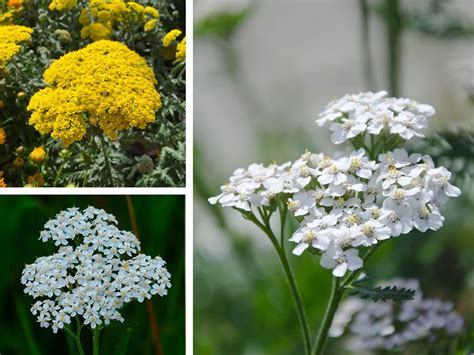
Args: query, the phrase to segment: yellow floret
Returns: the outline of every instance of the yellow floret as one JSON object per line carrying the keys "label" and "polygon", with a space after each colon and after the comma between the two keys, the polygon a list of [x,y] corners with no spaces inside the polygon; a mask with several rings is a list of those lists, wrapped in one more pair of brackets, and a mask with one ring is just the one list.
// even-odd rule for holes
{"label": "yellow floret", "polygon": [[156,81],[153,71],[146,63],[144,59],[121,43],[103,40],[89,45],[78,51],[69,53],[54,62],[44,73],[44,79],[48,86],[38,92],[31,98],[28,109],[32,114],[29,121],[41,134],[49,134],[56,139],[60,139],[66,147],[75,141],[81,141],[91,125],[98,127],[111,139],[115,139],[119,131],[135,127],[143,129],[147,124],[155,121],[155,111],[161,107],[160,96],[155,88]]}

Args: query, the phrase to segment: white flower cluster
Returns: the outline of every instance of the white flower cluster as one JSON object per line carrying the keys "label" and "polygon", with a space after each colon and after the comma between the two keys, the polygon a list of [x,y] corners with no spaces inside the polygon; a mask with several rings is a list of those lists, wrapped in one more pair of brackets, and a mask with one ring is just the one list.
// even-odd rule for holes
{"label": "white flower cluster", "polygon": [[[300,226],[289,240],[298,244],[292,252],[299,256],[308,248],[321,255],[321,265],[332,270],[334,276],[343,277],[347,270],[355,270],[363,267],[363,261],[359,256],[359,247],[369,247],[389,238],[408,233],[414,228],[422,232],[440,229],[444,220],[439,208],[451,197],[459,196],[462,191],[449,183],[452,174],[444,167],[436,168],[429,155],[413,154],[409,155],[405,149],[395,149],[379,155],[375,161],[370,159],[362,148],[348,155],[338,154],[333,158],[326,155],[307,152],[294,163],[288,162],[282,165],[272,164],[268,166],[253,164],[247,169],[236,169],[227,184],[221,187],[221,194],[208,200],[212,203],[249,212],[254,208],[270,206],[275,197],[280,199],[300,222]],[[330,104],[318,121],[321,125],[328,121],[333,121],[333,141],[339,143],[367,130],[371,134],[380,134],[384,128],[408,140],[415,135],[421,136],[420,129],[426,126],[426,117],[434,114],[434,108],[408,99],[386,98],[386,91],[375,93],[362,93],[358,95],[348,95]],[[373,147],[385,140],[374,139]],[[340,128],[347,124],[350,129]]]}
{"label": "white flower cluster", "polygon": [[438,208],[451,197],[460,196],[460,190],[448,182],[452,174],[443,167],[435,168],[432,158],[418,154],[409,155],[405,150],[400,149],[380,155],[378,161],[372,161],[367,158],[363,148],[347,156],[340,156],[334,159],[322,154],[313,154],[307,151],[297,162],[266,167],[255,164],[251,165],[248,170],[238,169],[231,178],[229,183],[221,187],[222,192],[219,196],[209,199],[210,203],[251,211],[252,207],[269,206],[273,197],[280,195],[287,203],[288,209],[302,222],[289,241],[297,243],[293,253],[299,256],[310,247],[323,254],[320,261],[323,267],[333,269],[333,274],[338,277],[343,277],[347,270],[355,270],[363,266],[362,260],[358,255],[358,247],[368,247],[386,239],[408,233],[414,228],[424,232],[429,229],[436,230],[442,226],[444,219]]}
{"label": "white flower cluster", "polygon": [[52,255],[38,258],[35,263],[25,266],[20,282],[25,286],[24,292],[38,300],[31,308],[31,312],[36,316],[41,326],[46,328],[51,326],[55,333],[71,322],[71,318],[81,315],[85,323],[94,328],[98,325],[109,324],[111,320],[124,321],[118,310],[125,304],[133,300],[141,301],[156,294],[163,296],[167,294],[167,289],[171,287],[170,280],[171,276],[165,267],[165,261],[159,257],[154,258],[140,253],[140,244],[134,234],[117,229],[115,217],[99,209],[89,207],[82,212],[77,208],[71,208],[61,212],[53,219],[48,221],[40,235],[41,241],[52,241],[59,248],[58,252]]}
{"label": "white flower cluster", "polygon": [[435,298],[424,298],[417,280],[409,280],[397,279],[383,284],[379,286],[396,286],[415,290],[415,296],[413,300],[396,303],[392,301],[379,302],[365,301],[355,297],[351,297],[345,300],[337,310],[329,332],[329,336],[340,337],[345,331],[352,336],[347,345],[352,351],[381,350],[403,350],[405,346],[412,343],[419,342],[425,347],[426,341],[433,342],[439,339],[452,336],[460,333],[463,326],[463,319],[453,311],[453,303],[445,302]]}
{"label": "white flower cluster", "polygon": [[392,134],[397,135],[406,140],[408,140],[415,136],[421,137],[425,136],[420,131],[427,126],[427,118],[435,114],[435,110],[431,105],[421,104],[411,99],[401,98],[387,97],[387,91],[381,91],[376,93],[368,92],[355,95],[346,95],[339,99],[332,101],[320,115],[316,122],[320,127],[331,121],[329,128],[333,133],[331,135],[331,141],[336,144],[340,144],[361,134],[367,132],[372,135],[380,135],[383,129]]}

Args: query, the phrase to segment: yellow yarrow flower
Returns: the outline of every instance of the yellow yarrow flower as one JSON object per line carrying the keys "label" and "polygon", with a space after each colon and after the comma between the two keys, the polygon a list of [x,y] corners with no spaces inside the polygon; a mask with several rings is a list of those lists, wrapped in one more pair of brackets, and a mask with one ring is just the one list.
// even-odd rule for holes
{"label": "yellow yarrow flower", "polygon": [[80,13],[79,18],[79,23],[84,26],[86,26],[90,24],[91,23],[87,9],[83,8]]}
{"label": "yellow yarrow flower", "polygon": [[147,32],[151,31],[152,30],[156,27],[157,23],[157,19],[153,19],[145,23],[144,27],[144,31]]}
{"label": "yellow yarrow flower", "polygon": [[141,14],[145,11],[145,7],[142,5],[136,2],[127,2],[126,4],[129,9],[137,13],[137,14]]}
{"label": "yellow yarrow flower", "polygon": [[180,61],[184,61],[186,58],[186,37],[184,37],[182,41],[179,43],[178,44],[176,48],[176,60]]}
{"label": "yellow yarrow flower", "polygon": [[2,128],[0,128],[0,145],[1,145],[5,144],[6,140],[6,133],[4,129]]}
{"label": "yellow yarrow flower", "polygon": [[31,98],[28,109],[32,114],[29,122],[42,134],[49,134],[56,139],[60,139],[65,146],[82,139],[90,126],[97,126],[111,139],[115,139],[120,131],[135,127],[144,129],[147,124],[155,121],[155,111],[161,107],[160,96],[155,88],[156,81],[153,71],[139,55],[122,44],[117,42],[102,40],[89,45],[78,51],[69,53],[54,62],[44,73],[44,80],[48,86],[38,92]]}
{"label": "yellow yarrow flower", "polygon": [[173,43],[182,33],[183,32],[177,29],[173,29],[164,36],[162,42],[163,47],[168,48],[166,47],[170,47]]}
{"label": "yellow yarrow flower", "polygon": [[77,0],[52,0],[48,7],[50,11],[56,10],[61,11],[70,10],[77,7]]}
{"label": "yellow yarrow flower", "polygon": [[4,180],[4,178],[0,178],[0,188],[4,188],[8,186],[7,185]]}
{"label": "yellow yarrow flower", "polygon": [[46,154],[46,150],[42,147],[37,147],[30,153],[29,158],[30,160],[39,165],[39,164],[43,163],[46,158],[47,152]]}
{"label": "yellow yarrow flower", "polygon": [[159,18],[159,11],[154,8],[150,6],[146,6],[144,10],[144,12],[146,15],[150,15],[152,18],[157,19]]}
{"label": "yellow yarrow flower", "polygon": [[5,26],[0,26],[0,69],[5,68],[6,64],[20,51],[20,47],[19,43],[21,43],[29,40],[33,31],[32,29],[24,26],[10,25]]}
{"label": "yellow yarrow flower", "polygon": [[92,39],[93,41],[97,41],[107,39],[109,39],[112,34],[112,33],[111,29],[101,23],[93,23],[91,24],[86,26],[81,29],[81,37],[85,39],[88,38]]}

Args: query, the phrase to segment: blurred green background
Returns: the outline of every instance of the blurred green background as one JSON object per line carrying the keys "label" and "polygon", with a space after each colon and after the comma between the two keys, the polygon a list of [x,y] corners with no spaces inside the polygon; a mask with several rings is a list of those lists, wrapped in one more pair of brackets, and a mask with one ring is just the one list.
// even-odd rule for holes
{"label": "blurred green background", "polygon": [[[432,154],[436,162],[455,172],[454,183],[462,189],[464,195],[449,202],[442,210],[446,220],[443,228],[436,232],[410,234],[387,242],[367,265],[367,271],[383,279],[398,277],[419,278],[425,296],[451,300],[466,322],[465,332],[457,342],[458,354],[467,354],[474,350],[474,184],[474,8],[472,0],[365,0],[227,1],[195,0],[194,77],[194,192],[194,351],[200,355],[227,354],[302,354],[303,350],[299,325],[282,267],[266,236],[234,210],[209,205],[206,199],[217,194],[234,169],[256,162],[271,163],[297,159],[306,150],[331,153],[344,148],[329,144],[328,129],[317,127],[314,121],[329,101],[349,93],[386,89],[390,95],[407,97],[435,106],[438,114],[429,121],[427,143],[409,144],[409,149]],[[296,257],[290,254],[291,246],[288,242],[287,250],[305,306],[314,338],[325,308],[330,288],[330,272],[319,266],[319,260],[309,253]],[[347,354],[342,339],[329,339],[327,354]]]}
{"label": "blurred green background", "polygon": [[[57,334],[53,334],[51,328],[41,328],[29,309],[34,302],[33,298],[23,294],[20,279],[23,266],[34,262],[36,258],[54,253],[55,246],[37,240],[45,222],[56,215],[60,211],[73,206],[83,208],[89,205],[104,209],[117,217],[120,229],[132,230],[125,196],[57,196],[0,196],[0,209],[2,232],[0,240],[0,248],[3,252],[0,262],[0,353],[5,355],[14,354],[34,355],[43,354],[75,354],[73,346],[73,352],[69,352],[65,332],[60,330]],[[184,236],[184,196],[132,196],[142,249],[143,253],[152,256],[161,256],[167,263],[167,268],[171,275],[172,286],[167,296],[162,298],[158,296],[152,297],[153,304],[161,337],[163,355],[185,354],[185,339]],[[150,331],[146,303],[131,302],[122,309],[121,313],[128,322],[125,325],[115,321],[101,332],[101,354],[114,354],[118,343],[127,331],[127,326],[132,328],[127,354],[155,354]],[[91,353],[92,333],[85,327],[82,336],[86,354]]]}

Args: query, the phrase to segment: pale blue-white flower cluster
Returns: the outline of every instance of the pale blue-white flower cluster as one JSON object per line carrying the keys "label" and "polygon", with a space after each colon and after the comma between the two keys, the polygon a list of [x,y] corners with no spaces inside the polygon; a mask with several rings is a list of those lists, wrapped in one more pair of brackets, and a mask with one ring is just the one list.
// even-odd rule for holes
{"label": "pale blue-white flower cluster", "polygon": [[140,253],[140,243],[133,233],[119,230],[116,226],[117,222],[114,216],[108,214],[103,210],[89,207],[82,211],[77,208],[70,208],[61,212],[45,224],[45,229],[40,234],[40,240],[53,242],[59,249],[55,254],[38,258],[34,263],[26,266],[22,272],[21,282],[25,287],[24,292],[38,300],[32,307],[31,311],[42,327],[51,327],[55,333],[71,322],[74,317],[79,316],[83,318],[83,323],[88,324],[93,328],[102,324],[109,324],[111,320],[124,321],[118,310],[126,303],[136,300],[140,302],[156,294],[163,296],[167,294],[167,289],[171,287],[170,274],[165,267],[165,261],[160,257],[153,258]]}
{"label": "pale blue-white flower cluster", "polygon": [[356,297],[349,297],[341,304],[336,313],[329,332],[331,337],[339,337],[345,333],[351,336],[345,344],[352,351],[383,350],[388,351],[395,350],[402,351],[407,345],[418,342],[422,344],[455,336],[462,331],[464,321],[453,309],[453,304],[436,298],[424,298],[418,281],[413,279],[406,280],[402,279],[396,279],[391,281],[380,283],[381,287],[392,286],[411,289],[415,291],[414,299],[400,303],[392,301],[376,302],[369,300],[362,300]]}
{"label": "pale blue-white flower cluster", "polygon": [[[251,164],[248,169],[236,169],[228,183],[221,187],[221,194],[208,200],[212,203],[249,212],[261,207],[269,207],[276,198],[280,199],[300,222],[299,227],[289,240],[297,244],[292,253],[300,256],[307,248],[321,255],[321,265],[332,270],[334,276],[341,277],[349,270],[355,270],[364,266],[359,254],[359,247],[370,247],[383,240],[409,233],[414,228],[422,232],[440,229],[444,220],[439,208],[451,197],[459,196],[461,191],[450,183],[451,174],[445,167],[436,167],[429,155],[413,154],[409,155],[405,149],[397,149],[379,155],[376,160],[371,160],[362,148],[349,154],[338,154],[333,157],[322,154],[304,153],[298,160],[280,165]],[[362,120],[367,129],[368,119],[375,120],[378,113],[385,115],[382,111],[388,110],[397,117],[402,114],[423,122],[425,116],[434,112],[431,106],[418,104],[411,100],[403,99],[385,99],[385,92],[346,96],[330,105],[321,117],[328,120],[349,119],[358,120],[359,115],[365,116]],[[396,129],[400,122],[394,119],[381,126],[387,132],[395,131],[405,138],[409,131]],[[367,108],[378,107],[372,110],[368,117]],[[370,128],[370,132],[376,133],[381,131]],[[408,129],[415,129],[411,124]]]}

